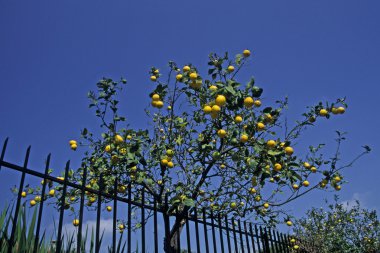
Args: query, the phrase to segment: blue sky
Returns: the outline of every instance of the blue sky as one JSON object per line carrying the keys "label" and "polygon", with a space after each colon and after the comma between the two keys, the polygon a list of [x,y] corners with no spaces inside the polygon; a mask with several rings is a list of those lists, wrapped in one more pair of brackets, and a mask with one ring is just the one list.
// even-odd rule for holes
{"label": "blue sky", "polygon": [[[380,76],[380,17],[378,13],[380,2],[375,0],[361,1],[345,0],[295,1],[195,1],[187,2],[167,0],[163,1],[4,1],[0,2],[0,121],[0,140],[10,137],[9,151],[6,156],[8,160],[21,164],[26,147],[32,144],[31,167],[43,171],[43,159],[50,151],[53,155],[53,168],[62,169],[66,160],[71,159],[74,165],[79,165],[80,155],[69,150],[68,140],[79,137],[79,130],[84,127],[97,130],[98,123],[87,105],[86,92],[94,89],[96,81],[105,76],[117,79],[123,75],[128,81],[128,88],[122,98],[123,111],[132,127],[144,128],[147,123],[143,109],[149,102],[148,94],[154,85],[149,81],[148,70],[152,65],[164,70],[169,60],[174,60],[181,65],[190,62],[205,68],[209,52],[222,53],[228,51],[234,55],[248,47],[255,53],[253,59],[240,76],[242,83],[254,74],[259,85],[264,88],[264,101],[269,103],[288,95],[290,102],[288,114],[291,120],[301,114],[304,108],[321,100],[332,100],[346,95],[349,106],[346,114],[333,120],[323,121],[305,135],[306,142],[314,144],[322,142],[332,145],[335,130],[348,131],[348,139],[342,149],[342,156],[348,161],[361,151],[361,146],[367,144],[373,148],[373,152],[359,161],[345,172],[345,179],[350,183],[344,186],[340,194],[342,200],[360,199],[365,207],[380,210],[377,193],[380,189],[378,182],[379,173],[379,108],[378,100]],[[324,197],[333,195],[317,192],[286,206],[297,215],[302,215],[309,207],[322,205]],[[17,178],[16,174],[0,176],[0,185],[9,179]]]}

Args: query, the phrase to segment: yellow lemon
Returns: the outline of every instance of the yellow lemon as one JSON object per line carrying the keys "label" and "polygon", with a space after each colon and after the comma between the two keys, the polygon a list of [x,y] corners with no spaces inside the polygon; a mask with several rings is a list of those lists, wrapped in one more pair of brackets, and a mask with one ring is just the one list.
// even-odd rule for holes
{"label": "yellow lemon", "polygon": [[157,77],[153,75],[150,77],[151,82],[152,81],[156,81],[157,79]]}
{"label": "yellow lemon", "polygon": [[228,71],[229,72],[233,72],[235,69],[235,67],[231,65],[230,66],[229,65],[227,69]]}
{"label": "yellow lemon", "polygon": [[191,80],[196,80],[198,76],[197,73],[194,72],[189,75],[189,76]]}
{"label": "yellow lemon", "polygon": [[176,76],[176,80],[179,81],[182,79],[183,75],[181,74],[177,74]]}
{"label": "yellow lemon", "polygon": [[257,122],[257,126],[256,124],[258,131],[261,131],[265,129],[265,124],[261,122],[259,122],[258,124]]}
{"label": "yellow lemon", "polygon": [[276,145],[276,141],[272,140],[268,140],[270,141],[267,141],[267,146],[271,148],[272,148]]}
{"label": "yellow lemon", "polygon": [[255,99],[254,104],[256,107],[260,107],[261,105],[261,101],[260,100],[256,100]]}
{"label": "yellow lemon", "polygon": [[155,101],[159,101],[160,100],[160,96],[157,94],[153,94],[152,96],[152,100]]}
{"label": "yellow lemon", "polygon": [[245,57],[249,57],[251,54],[250,50],[246,49],[243,51],[243,56]]}
{"label": "yellow lemon", "polygon": [[319,111],[319,115],[322,116],[327,116],[328,115],[328,111],[326,109],[322,109]]}
{"label": "yellow lemon", "polygon": [[212,108],[212,112],[215,113],[219,113],[221,110],[220,106],[216,105],[213,105]]}
{"label": "yellow lemon", "polygon": [[212,112],[212,107],[208,105],[207,105],[203,107],[203,112],[207,114],[208,114]]}
{"label": "yellow lemon", "polygon": [[226,103],[226,97],[223,95],[218,95],[216,98],[215,103],[216,105],[221,106],[225,105]]}
{"label": "yellow lemon", "polygon": [[74,219],[73,222],[74,227],[75,226],[79,226],[80,221],[78,220],[80,219]]}
{"label": "yellow lemon", "polygon": [[311,184],[306,180],[304,181],[303,181],[302,185],[305,187],[307,187]]}
{"label": "yellow lemon", "polygon": [[234,120],[236,124],[237,123],[241,123],[243,120],[243,119],[239,114],[238,116],[236,116]]}
{"label": "yellow lemon", "polygon": [[112,211],[112,207],[111,206],[107,206],[106,208],[108,212],[111,212]]}
{"label": "yellow lemon", "polygon": [[285,153],[290,156],[291,155],[294,153],[294,149],[291,147],[286,147],[285,149]]}
{"label": "yellow lemon", "polygon": [[123,142],[124,142],[124,140],[122,136],[118,135],[117,135],[113,138],[115,139],[115,143],[120,144]]}
{"label": "yellow lemon", "polygon": [[275,163],[274,168],[274,170],[278,172],[279,171],[282,169],[282,165],[278,163]]}
{"label": "yellow lemon", "polygon": [[253,106],[254,102],[253,98],[251,97],[247,97],[244,99],[244,103],[245,107],[250,108]]}
{"label": "yellow lemon", "polygon": [[208,88],[212,91],[216,91],[217,90],[217,86],[213,85],[212,85]]}
{"label": "yellow lemon", "polygon": [[186,72],[190,71],[190,67],[186,65],[186,66],[183,67],[183,71]]}
{"label": "yellow lemon", "polygon": [[248,135],[244,134],[242,134],[240,138],[240,141],[244,143],[248,141],[249,138]]}
{"label": "yellow lemon", "polygon": [[345,110],[347,110],[343,107],[338,107],[337,110],[338,113],[341,114],[345,113]]}
{"label": "yellow lemon", "polygon": [[223,129],[219,129],[221,130],[218,130],[217,134],[220,138],[224,138],[227,134],[227,132]]}

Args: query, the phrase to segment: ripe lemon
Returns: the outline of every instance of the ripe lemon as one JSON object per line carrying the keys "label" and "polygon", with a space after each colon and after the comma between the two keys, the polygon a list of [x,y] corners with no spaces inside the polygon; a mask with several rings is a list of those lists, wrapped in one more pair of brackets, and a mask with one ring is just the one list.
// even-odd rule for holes
{"label": "ripe lemon", "polygon": [[248,108],[251,108],[253,106],[254,102],[253,98],[251,97],[246,97],[244,100],[244,106]]}
{"label": "ripe lemon", "polygon": [[213,85],[212,85],[208,88],[212,91],[216,91],[217,90],[217,86]]}
{"label": "ripe lemon", "polygon": [[179,81],[182,79],[183,75],[181,74],[177,74],[176,76],[176,80]]}
{"label": "ripe lemon", "polygon": [[230,66],[229,65],[227,69],[229,73],[230,71],[230,73],[234,71],[235,69],[235,67],[231,65]]}
{"label": "ripe lemon", "polygon": [[77,144],[73,144],[69,147],[71,147],[71,149],[75,151],[77,148]]}
{"label": "ripe lemon", "polygon": [[255,194],[256,193],[256,189],[254,188],[250,188],[249,191],[251,194]]}
{"label": "ripe lemon", "polygon": [[220,138],[224,138],[227,134],[227,132],[223,129],[219,129],[217,133],[217,134]]}
{"label": "ripe lemon", "polygon": [[115,143],[118,144],[122,144],[120,143],[124,142],[124,140],[122,136],[118,135],[116,135],[114,139],[115,139]]}
{"label": "ripe lemon", "polygon": [[130,140],[132,139],[132,136],[131,135],[127,135],[127,139]]}
{"label": "ripe lemon", "polygon": [[174,163],[171,161],[167,163],[167,165],[169,168],[173,168],[174,167]]}
{"label": "ripe lemon", "polygon": [[37,197],[36,195],[34,199],[36,202],[40,202],[41,200],[41,196],[37,195]]}
{"label": "ripe lemon", "polygon": [[331,110],[332,113],[334,114],[338,114],[337,108],[335,107],[334,106]]}
{"label": "ripe lemon", "polygon": [[259,195],[255,197],[255,201],[258,202],[261,200],[261,195],[260,197]]}
{"label": "ripe lemon", "polygon": [[222,106],[226,104],[226,97],[223,95],[218,95],[215,100],[215,104],[219,106]]}
{"label": "ripe lemon", "polygon": [[267,141],[267,146],[271,148],[272,148],[276,145],[276,141],[272,140],[268,140],[270,141]]}
{"label": "ripe lemon", "polygon": [[341,180],[342,179],[338,176],[335,176],[334,179],[335,182],[340,182]]}
{"label": "ripe lemon", "polygon": [[298,184],[294,184],[293,183],[292,188],[295,190],[299,189],[299,185]]}
{"label": "ripe lemon", "polygon": [[21,195],[24,199],[27,195],[27,194],[24,190],[21,194]]}
{"label": "ripe lemon", "polygon": [[36,205],[36,201],[35,200],[31,200],[30,203],[31,207],[32,206]]}
{"label": "ripe lemon", "polygon": [[49,192],[49,196],[53,197],[55,194],[55,190],[53,189],[52,188]]}
{"label": "ripe lemon", "polygon": [[341,185],[336,185],[335,188],[336,191],[340,191],[341,189]]}
{"label": "ripe lemon", "polygon": [[244,134],[242,134],[240,140],[240,141],[244,143],[248,141],[249,138],[248,135]]}
{"label": "ripe lemon", "polygon": [[257,126],[256,124],[258,131],[261,131],[265,129],[265,124],[261,122],[259,122],[258,124],[257,122]]}
{"label": "ripe lemon", "polygon": [[215,113],[219,113],[221,110],[220,106],[216,105],[213,105],[212,108],[212,112]]}
{"label": "ripe lemon", "polygon": [[303,166],[308,169],[312,166],[307,162],[304,162],[303,165]]}
{"label": "ripe lemon", "polygon": [[274,168],[274,170],[278,172],[279,171],[282,169],[282,165],[278,163],[275,163]]}
{"label": "ripe lemon", "polygon": [[296,251],[297,249],[298,251],[299,247],[298,245],[294,245],[293,249],[294,248]]}
{"label": "ripe lemon", "polygon": [[328,111],[326,109],[322,109],[319,111],[319,115],[324,117],[325,116],[329,115],[328,114]]}
{"label": "ripe lemon", "polygon": [[295,243],[296,241],[293,237],[290,241],[291,243]]}
{"label": "ripe lemon", "polygon": [[163,101],[156,101],[156,107],[158,108],[162,108],[164,104]]}
{"label": "ripe lemon", "polygon": [[230,207],[233,209],[235,209],[237,206],[236,202],[232,202],[231,204],[230,202]]}
{"label": "ripe lemon", "polygon": [[264,203],[263,206],[266,210],[267,209],[269,208],[269,203]]}
{"label": "ripe lemon", "polygon": [[160,96],[157,94],[153,94],[152,99],[154,101],[159,101],[160,100]]}
{"label": "ripe lemon", "polygon": [[345,113],[345,108],[343,107],[338,107],[337,110],[338,113],[341,114]]}
{"label": "ripe lemon", "polygon": [[74,227],[75,226],[79,226],[79,222],[80,224],[79,219],[74,219],[73,222]]}
{"label": "ripe lemon", "polygon": [[236,124],[237,123],[241,123],[243,120],[243,119],[239,114],[238,116],[236,116],[234,120]]}
{"label": "ripe lemon", "polygon": [[90,197],[89,200],[90,203],[94,203],[96,200],[96,198],[94,197]]}
{"label": "ripe lemon", "polygon": [[256,100],[255,102],[254,100],[254,104],[256,107],[260,107],[261,105],[261,101],[260,100]]}
{"label": "ripe lemon", "polygon": [[197,73],[194,72],[189,75],[189,76],[191,80],[196,80],[198,76]]}
{"label": "ripe lemon", "polygon": [[121,148],[119,151],[121,155],[125,155],[127,153],[127,149],[125,148]]}
{"label": "ripe lemon", "polygon": [[317,172],[317,168],[314,166],[313,165],[310,169],[310,170],[312,173],[316,173]]}
{"label": "ripe lemon", "polygon": [[111,145],[107,145],[105,148],[105,152],[109,153],[111,150]]}
{"label": "ripe lemon", "polygon": [[303,181],[302,185],[305,187],[307,187],[311,184],[306,180],[304,181]]}
{"label": "ripe lemon", "polygon": [[166,166],[168,164],[168,160],[167,159],[163,159],[162,158],[161,163],[162,166]]}
{"label": "ripe lemon", "polygon": [[183,71],[186,72],[190,71],[190,67],[186,65],[186,66],[183,67]]}
{"label": "ripe lemon", "polygon": [[163,181],[162,180],[158,180],[157,183],[158,185],[162,185]]}
{"label": "ripe lemon", "polygon": [[294,149],[291,147],[286,147],[285,149],[285,153],[290,156],[291,155],[294,153]]}
{"label": "ripe lemon", "polygon": [[153,75],[150,77],[151,82],[152,81],[156,81],[157,79],[157,77]]}
{"label": "ripe lemon", "polygon": [[74,140],[70,140],[69,143],[71,145],[76,144],[78,143]]}
{"label": "ripe lemon", "polygon": [[243,56],[245,57],[249,57],[251,54],[250,50],[246,49],[243,51]]}
{"label": "ripe lemon", "polygon": [[285,223],[289,226],[292,226],[293,225],[292,221],[289,220]]}
{"label": "ripe lemon", "polygon": [[106,208],[108,212],[111,212],[112,211],[112,207],[111,206],[107,206]]}
{"label": "ripe lemon", "polygon": [[211,106],[207,105],[203,107],[203,112],[207,114],[211,113],[212,111],[212,110]]}

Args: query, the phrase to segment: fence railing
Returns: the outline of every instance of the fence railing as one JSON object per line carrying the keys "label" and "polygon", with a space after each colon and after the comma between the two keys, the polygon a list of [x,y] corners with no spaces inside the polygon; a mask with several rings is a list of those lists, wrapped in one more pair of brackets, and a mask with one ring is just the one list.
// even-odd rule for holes
{"label": "fence railing", "polygon": [[[125,229],[126,237],[126,252],[132,252],[132,208],[139,209],[141,230],[139,230],[140,238],[141,252],[147,252],[147,245],[153,248],[153,252],[163,252],[163,249],[159,248],[159,240],[164,240],[158,236],[158,214],[163,214],[162,209],[158,206],[157,201],[153,201],[152,205],[145,204],[146,192],[142,188],[141,193],[141,201],[134,201],[132,197],[132,186],[128,185],[126,193],[122,196],[117,192],[118,183],[115,179],[113,192],[102,191],[102,178],[100,178],[100,186],[99,190],[87,187],[87,169],[84,168],[81,185],[68,180],[70,161],[66,162],[64,179],[49,175],[49,170],[51,155],[47,155],[44,173],[28,168],[29,157],[31,148],[29,146],[26,152],[23,166],[4,161],[8,140],[6,138],[0,156],[0,171],[5,168],[21,173],[10,234],[8,241],[8,252],[13,252],[12,248],[15,242],[16,225],[18,221],[18,214],[21,206],[22,194],[25,184],[26,175],[33,176],[43,180],[41,199],[38,206],[37,222],[33,252],[38,252],[38,245],[41,235],[41,221],[43,216],[45,199],[48,181],[62,185],[62,195],[60,201],[59,215],[55,252],[63,252],[63,232],[65,208],[68,187],[79,190],[80,194],[78,217],[79,221],[76,238],[76,252],[81,252],[81,245],[83,238],[82,229],[82,222],[84,217],[85,199],[85,193],[87,192],[97,196],[96,211],[95,240],[95,252],[101,252],[101,233],[100,228],[102,199],[112,200],[113,205],[112,212],[112,245],[109,249],[112,253],[117,251],[117,228],[118,203],[123,203],[127,205]],[[200,212],[196,209],[187,217],[181,217],[185,221],[182,228],[183,233],[177,236],[177,252],[219,253],[220,252],[274,253],[291,252],[293,246],[290,242],[290,236],[266,227],[261,226],[245,221],[230,219],[216,215],[204,208]],[[147,219],[153,219],[153,231],[146,229]],[[167,229],[164,236],[168,236]],[[149,211],[149,217],[146,216]]]}

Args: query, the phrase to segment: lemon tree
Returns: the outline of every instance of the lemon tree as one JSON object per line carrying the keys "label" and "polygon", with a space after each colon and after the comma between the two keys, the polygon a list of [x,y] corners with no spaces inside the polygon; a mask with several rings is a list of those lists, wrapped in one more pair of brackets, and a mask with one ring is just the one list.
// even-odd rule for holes
{"label": "lemon tree", "polygon": [[[294,228],[295,237],[306,241],[312,241],[314,246],[301,245],[297,245],[305,249],[309,252],[351,252],[355,253],[370,252],[378,252],[380,249],[380,224],[376,212],[361,207],[357,200],[352,206],[345,203],[339,203],[337,196],[334,202],[329,204],[327,208],[313,208],[307,212],[306,217],[296,220]],[[292,242],[294,248],[297,244],[297,242],[294,238]]]}
{"label": "lemon tree", "polygon": [[[127,86],[125,78],[118,81],[106,78],[97,82],[97,92],[89,92],[90,103],[101,123],[102,134],[98,137],[83,128],[80,140],[72,140],[68,143],[73,151],[83,147],[86,151],[80,168],[69,172],[70,181],[81,182],[84,166],[89,170],[87,186],[99,190],[101,176],[103,180],[102,190],[125,196],[129,184],[133,185],[133,198],[139,200],[142,187],[148,195],[146,202],[157,201],[164,214],[165,223],[169,225],[169,216],[176,216],[176,220],[170,229],[170,237],[165,239],[165,251],[175,250],[176,238],[183,228],[184,220],[195,209],[206,208],[209,216],[211,210],[216,214],[231,217],[242,217],[246,219],[260,219],[272,225],[281,222],[292,225],[291,219],[281,207],[315,189],[331,189],[340,190],[343,183],[342,169],[352,164],[339,166],[338,152],[331,158],[326,158],[322,151],[323,145],[311,146],[306,150],[301,150],[295,146],[306,129],[321,121],[344,114],[347,107],[344,98],[331,102],[319,102],[307,108],[305,112],[291,128],[285,122],[283,115],[288,103],[286,99],[270,104],[262,100],[263,88],[256,84],[254,77],[242,83],[238,78],[238,74],[251,56],[249,49],[231,59],[227,53],[222,56],[209,54],[208,70],[199,69],[191,63],[181,67],[174,62],[169,62],[168,72],[164,75],[154,66],[149,71],[148,86],[151,103],[145,111],[151,120],[152,127],[144,130],[131,129],[126,122],[126,118],[119,114],[118,94]],[[80,191],[72,190],[68,194],[66,207],[75,212],[74,204],[78,202]],[[87,192],[86,196],[89,209],[96,201],[96,196]],[[38,195],[39,189],[28,188],[28,194]],[[57,185],[53,198],[60,199],[60,189]],[[345,137],[338,131],[338,147]],[[118,187],[114,190],[114,182],[117,177]],[[120,222],[121,231],[126,227]]]}

